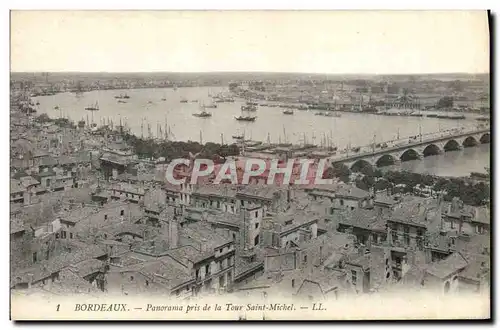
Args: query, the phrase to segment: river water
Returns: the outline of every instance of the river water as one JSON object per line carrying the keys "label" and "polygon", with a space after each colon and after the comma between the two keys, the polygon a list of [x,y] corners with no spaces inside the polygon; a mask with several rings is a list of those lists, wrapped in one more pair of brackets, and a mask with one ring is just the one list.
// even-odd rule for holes
{"label": "river water", "polygon": [[[209,103],[211,99],[209,95],[228,91],[225,87],[192,87],[194,88],[162,89],[111,90],[87,92],[79,96],[73,93],[63,93],[50,96],[41,96],[34,99],[40,103],[37,107],[38,113],[45,113],[54,118],[61,116],[77,121],[82,119],[97,122],[112,120],[116,126],[122,119],[136,136],[148,136],[148,124],[150,124],[152,136],[156,136],[160,125],[163,132],[165,126],[169,127],[172,139],[186,141],[218,142],[231,143],[233,134],[244,133],[247,138],[261,141],[299,143],[303,142],[319,144],[328,143],[339,147],[368,145],[374,141],[381,142],[411,136],[436,132],[459,127],[475,127],[478,123],[473,119],[456,121],[452,120],[420,117],[394,117],[352,113],[342,113],[340,117],[315,116],[313,111],[295,111],[294,115],[284,115],[281,108],[261,107],[252,115],[257,115],[256,122],[243,122],[233,119],[240,114],[244,100],[238,99],[233,103],[219,103],[217,108],[206,110],[212,113],[212,118],[199,118],[192,115],[200,111],[200,102]],[[484,172],[484,167],[489,165],[489,144],[460,151],[449,152],[442,155],[426,157],[424,160],[405,162],[399,167],[418,172],[426,172],[442,175],[468,175],[471,171]],[[125,103],[118,103],[114,96],[127,93],[130,97]],[[100,110],[92,113],[84,108],[98,102]],[[187,99],[189,103],[180,103],[183,98]],[[61,110],[54,110],[57,105]],[[197,99],[199,103],[190,102]]]}

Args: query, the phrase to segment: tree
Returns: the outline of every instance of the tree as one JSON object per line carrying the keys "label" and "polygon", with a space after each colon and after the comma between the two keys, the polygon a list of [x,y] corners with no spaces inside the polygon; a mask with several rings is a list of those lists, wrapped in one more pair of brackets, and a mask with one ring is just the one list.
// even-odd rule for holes
{"label": "tree", "polygon": [[453,106],[453,97],[447,96],[445,96],[440,99],[439,100],[436,105],[436,108],[440,109],[443,108],[452,108]]}
{"label": "tree", "polygon": [[333,176],[338,178],[342,181],[346,183],[350,182],[350,178],[351,172],[349,168],[344,164],[340,163],[336,163],[332,165],[333,171]]}

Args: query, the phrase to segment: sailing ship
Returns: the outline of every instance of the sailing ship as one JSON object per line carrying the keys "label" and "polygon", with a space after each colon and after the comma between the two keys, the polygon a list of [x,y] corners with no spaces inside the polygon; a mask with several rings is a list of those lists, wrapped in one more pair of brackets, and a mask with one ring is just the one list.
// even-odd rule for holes
{"label": "sailing ship", "polygon": [[115,99],[128,99],[131,97],[126,94],[120,94],[119,96],[115,96]]}
{"label": "sailing ship", "polygon": [[236,120],[241,121],[245,121],[254,122],[256,120],[257,116],[243,115],[243,112],[247,111],[251,111],[253,110],[249,110],[243,106],[242,105],[241,111],[242,109],[242,114],[239,116],[235,117]]}
{"label": "sailing ship", "polygon": [[291,109],[287,109],[283,111],[283,114],[288,115],[293,115],[294,113],[295,112]]}
{"label": "sailing ship", "polygon": [[93,105],[91,105],[85,108],[85,110],[93,111],[97,111],[99,110],[99,106],[97,100],[96,103]]}

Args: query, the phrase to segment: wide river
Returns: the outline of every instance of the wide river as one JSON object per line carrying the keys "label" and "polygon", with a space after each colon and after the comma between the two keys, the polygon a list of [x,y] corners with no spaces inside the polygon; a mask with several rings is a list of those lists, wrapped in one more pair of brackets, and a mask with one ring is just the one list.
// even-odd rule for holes
{"label": "wide river", "polygon": [[[74,120],[92,120],[96,123],[112,121],[117,126],[122,119],[135,135],[148,135],[148,123],[152,136],[159,134],[159,125],[164,133],[164,126],[168,127],[171,139],[186,141],[219,142],[223,139],[225,143],[231,142],[234,134],[244,133],[247,138],[262,141],[300,143],[304,141],[317,144],[328,143],[339,147],[368,145],[374,141],[380,142],[422,134],[431,133],[459,127],[475,127],[478,123],[474,118],[459,121],[433,118],[380,116],[368,114],[342,113],[340,117],[314,116],[315,111],[295,111],[294,115],[284,115],[279,107],[259,107],[258,111],[252,114],[258,116],[255,122],[238,122],[234,117],[241,114],[241,106],[245,101],[239,98],[233,103],[219,103],[217,108],[206,110],[212,113],[212,117],[200,118],[192,115],[200,111],[200,103],[210,104],[212,94],[227,92],[227,88],[219,87],[193,87],[195,88],[117,90],[93,91],[78,95],[71,93],[65,93],[34,98],[40,103],[37,107],[39,113],[45,113],[54,118],[61,116]],[[485,172],[484,167],[489,166],[490,145],[484,145],[459,151],[455,151],[417,161],[404,162],[400,167],[413,171],[431,173],[441,175],[468,175],[471,171]],[[119,103],[115,96],[125,93],[131,97],[124,103]],[[100,110],[92,112],[84,109],[98,102]],[[187,99],[189,103],[181,103],[181,99]],[[198,99],[198,103],[190,102]],[[54,110],[57,105],[60,110]]]}

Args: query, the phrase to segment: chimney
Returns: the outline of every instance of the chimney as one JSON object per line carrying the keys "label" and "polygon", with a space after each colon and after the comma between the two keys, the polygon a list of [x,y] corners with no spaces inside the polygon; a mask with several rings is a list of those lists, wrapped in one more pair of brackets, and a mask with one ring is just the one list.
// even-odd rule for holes
{"label": "chimney", "polygon": [[179,235],[178,230],[178,211],[176,207],[174,210],[174,214],[172,218],[168,220],[168,236],[170,247],[171,248],[176,248],[178,244]]}

